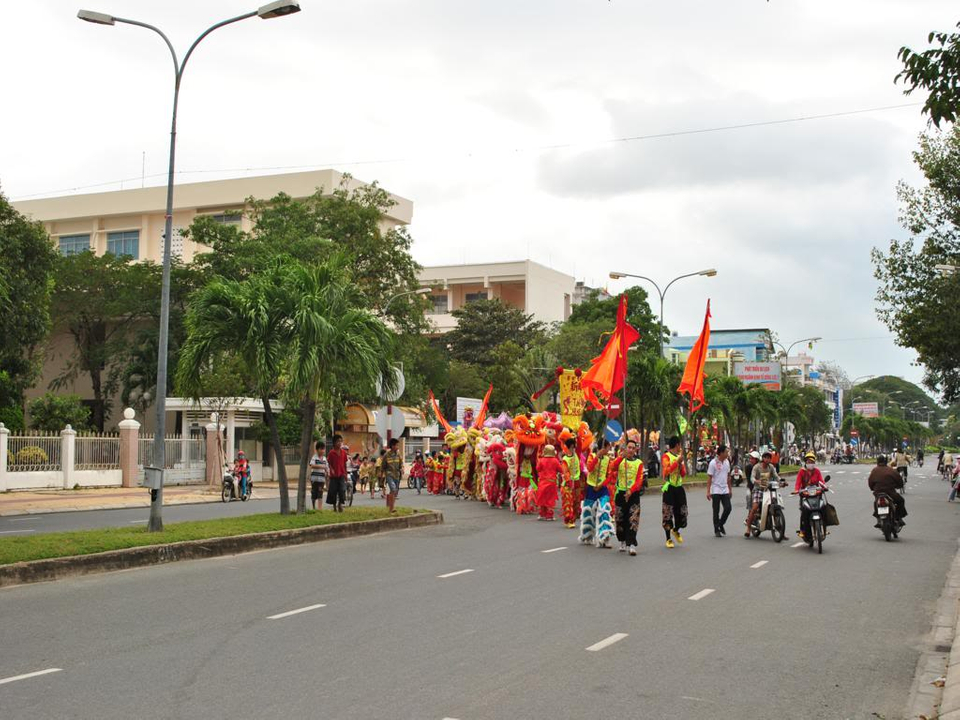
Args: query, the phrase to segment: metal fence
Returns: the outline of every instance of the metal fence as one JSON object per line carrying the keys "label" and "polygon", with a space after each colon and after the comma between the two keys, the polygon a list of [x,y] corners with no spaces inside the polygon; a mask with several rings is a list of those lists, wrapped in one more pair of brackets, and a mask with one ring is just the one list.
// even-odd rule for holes
{"label": "metal fence", "polygon": [[[176,436],[166,436],[164,444],[165,468],[193,468],[205,466],[206,458],[206,444],[204,438],[199,438]],[[138,442],[138,463],[139,467],[150,466],[157,466],[154,462],[154,442],[152,438],[140,438]]]}
{"label": "metal fence", "polygon": [[8,440],[8,470],[15,472],[56,471],[61,470],[61,437],[59,433],[37,434],[29,436],[10,436]]}
{"label": "metal fence", "polygon": [[120,468],[120,439],[118,435],[93,435],[85,436],[77,435],[75,449],[75,469],[82,470],[115,469]]}
{"label": "metal fence", "polygon": [[297,446],[286,446],[282,448],[282,457],[284,465],[299,465],[301,461],[300,445]]}

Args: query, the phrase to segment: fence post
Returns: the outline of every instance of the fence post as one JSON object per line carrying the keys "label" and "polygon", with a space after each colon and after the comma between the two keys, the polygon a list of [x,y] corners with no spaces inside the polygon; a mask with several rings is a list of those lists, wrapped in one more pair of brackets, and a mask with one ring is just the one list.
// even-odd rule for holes
{"label": "fence post", "polygon": [[223,426],[215,422],[211,422],[205,426],[206,448],[205,467],[206,483],[212,486],[218,486],[222,480],[224,469],[222,463],[221,452],[218,447],[218,437],[222,437]]}
{"label": "fence post", "polygon": [[73,476],[75,463],[76,431],[73,430],[70,424],[67,424],[65,428],[61,432],[61,469],[64,489],[71,489],[73,486]]}
{"label": "fence post", "polygon": [[138,467],[139,431],[141,424],[134,419],[135,411],[131,408],[125,408],[124,413],[124,419],[118,423],[120,438],[120,463],[123,487],[134,487],[137,477]]}
{"label": "fence post", "polygon": [[5,492],[7,489],[7,467],[9,431],[2,422],[0,425],[0,492]]}

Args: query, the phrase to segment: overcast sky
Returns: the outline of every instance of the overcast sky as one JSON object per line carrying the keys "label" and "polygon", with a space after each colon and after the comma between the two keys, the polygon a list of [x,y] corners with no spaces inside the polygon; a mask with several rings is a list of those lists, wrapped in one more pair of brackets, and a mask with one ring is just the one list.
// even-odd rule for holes
{"label": "overcast sky", "polygon": [[[667,295],[665,323],[681,334],[698,333],[707,297],[712,298],[714,328],[770,327],[785,341],[820,335],[814,357],[839,362],[851,376],[892,373],[916,381],[922,373],[875,318],[869,248],[906,235],[897,222],[896,182],[918,180],[910,154],[926,124],[916,106],[791,123],[618,142],[610,140],[839,113],[919,102],[893,84],[899,46],[924,47],[929,30],[951,30],[957,21],[956,5],[942,0],[404,0],[301,0],[303,12],[281,20],[248,20],[210,35],[190,61],[181,92],[178,156],[180,182],[330,166],[414,200],[414,257],[423,264],[516,260],[527,257],[616,292],[624,285],[605,279],[612,268],[665,280],[685,272],[716,266],[718,277],[682,280]],[[0,34],[6,110],[0,114],[0,186],[10,198],[95,191],[139,186],[143,153],[148,184],[164,183],[172,78],[171,62],[159,38],[134,26],[101,27],[78,21],[76,2],[34,0],[7,8]],[[253,8],[238,0],[92,0],[88,8],[156,24],[168,33],[181,55],[195,35],[214,22]]]}

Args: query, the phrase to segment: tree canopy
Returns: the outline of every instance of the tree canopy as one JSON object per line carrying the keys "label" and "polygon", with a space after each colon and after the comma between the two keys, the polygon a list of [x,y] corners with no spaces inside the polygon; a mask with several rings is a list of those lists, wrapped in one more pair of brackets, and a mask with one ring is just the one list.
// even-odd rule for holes
{"label": "tree canopy", "polygon": [[929,32],[928,42],[932,47],[919,52],[904,46],[898,52],[898,58],[903,64],[903,69],[896,75],[895,82],[902,82],[906,87],[903,94],[910,95],[915,90],[920,89],[928,93],[922,111],[929,116],[931,122],[939,129],[941,122],[955,122],[960,104],[960,33]]}
{"label": "tree canopy", "polygon": [[483,366],[491,365],[496,347],[509,340],[525,350],[545,337],[544,323],[533,320],[532,316],[515,307],[507,305],[498,298],[467,303],[452,313],[458,325],[444,336],[452,359]]}

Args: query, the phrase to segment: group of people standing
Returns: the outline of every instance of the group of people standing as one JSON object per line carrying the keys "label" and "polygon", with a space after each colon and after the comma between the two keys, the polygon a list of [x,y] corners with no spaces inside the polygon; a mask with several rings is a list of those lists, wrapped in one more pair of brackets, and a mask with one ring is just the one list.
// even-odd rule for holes
{"label": "group of people standing", "polygon": [[399,439],[393,438],[375,461],[365,457],[361,459],[358,453],[349,457],[340,434],[333,436],[333,446],[328,452],[323,441],[315,442],[315,451],[309,463],[311,486],[311,505],[316,511],[319,501],[322,507],[326,488],[326,504],[338,512],[343,512],[349,482],[352,490],[359,484],[362,492],[369,481],[371,500],[374,496],[375,481],[383,492],[387,508],[395,514],[395,504],[403,471],[403,459],[399,451]]}

